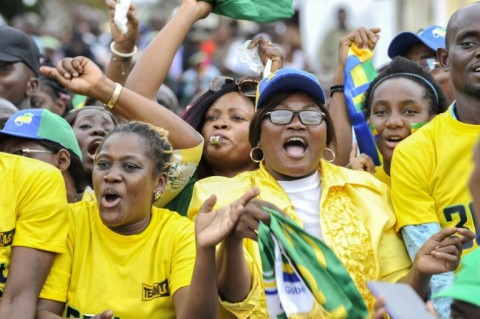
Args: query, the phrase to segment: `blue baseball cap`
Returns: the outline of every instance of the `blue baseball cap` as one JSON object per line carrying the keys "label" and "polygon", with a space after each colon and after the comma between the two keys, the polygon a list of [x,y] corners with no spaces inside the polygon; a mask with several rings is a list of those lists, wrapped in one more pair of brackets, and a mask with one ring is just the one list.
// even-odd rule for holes
{"label": "blue baseball cap", "polygon": [[46,109],[25,109],[15,113],[9,118],[4,127],[0,132],[0,141],[3,136],[10,136],[28,139],[50,141],[58,144],[67,149],[82,159],[82,154],[74,132],[72,128],[65,119],[54,113]]}
{"label": "blue baseball cap", "polygon": [[288,91],[299,91],[304,92],[317,99],[323,104],[325,104],[325,96],[324,91],[317,78],[315,75],[305,71],[291,68],[283,68],[263,78],[258,85],[256,97],[255,109],[262,107],[262,106],[268,98],[277,93]]}
{"label": "blue baseball cap", "polygon": [[391,59],[397,56],[405,56],[407,52],[412,46],[416,44],[421,43],[425,45],[431,49],[436,52],[438,48],[445,48],[445,37],[446,31],[445,27],[443,27],[436,25],[432,25],[422,30],[417,33],[411,32],[402,32],[395,36],[391,42],[388,49],[388,54]]}

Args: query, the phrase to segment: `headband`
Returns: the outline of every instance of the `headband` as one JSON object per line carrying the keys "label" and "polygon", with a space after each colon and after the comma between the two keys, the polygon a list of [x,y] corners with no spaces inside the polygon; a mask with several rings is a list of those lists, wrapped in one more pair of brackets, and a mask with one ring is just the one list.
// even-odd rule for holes
{"label": "headband", "polygon": [[404,76],[408,76],[413,77],[419,79],[425,83],[430,88],[434,95],[436,100],[436,104],[438,107],[439,103],[439,98],[437,92],[431,82],[426,79],[423,77],[416,74],[410,73],[403,72],[399,73],[395,73],[384,77],[377,82],[373,87],[370,93],[370,96],[372,96],[377,87],[382,83],[387,80],[392,78]]}

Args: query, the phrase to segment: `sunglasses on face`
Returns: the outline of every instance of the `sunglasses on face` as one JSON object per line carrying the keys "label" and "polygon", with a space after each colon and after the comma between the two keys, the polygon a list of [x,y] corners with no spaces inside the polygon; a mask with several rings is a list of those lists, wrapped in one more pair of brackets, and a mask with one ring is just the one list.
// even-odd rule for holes
{"label": "sunglasses on face", "polygon": [[425,58],[417,61],[417,63],[430,72],[434,71],[435,69],[440,67],[440,63],[434,58]]}
{"label": "sunglasses on face", "polygon": [[220,76],[213,79],[210,83],[209,91],[216,92],[222,89],[225,85],[234,83],[237,85],[239,93],[247,97],[255,97],[256,95],[257,87],[259,82],[253,79],[248,79],[237,81],[233,78],[224,76]]}
{"label": "sunglasses on face", "polygon": [[277,110],[265,113],[265,117],[268,117],[273,124],[286,125],[292,122],[294,115],[298,116],[302,124],[310,126],[317,125],[321,124],[326,118],[325,113],[321,112],[308,110],[302,111]]}
{"label": "sunglasses on face", "polygon": [[48,150],[38,150],[26,148],[23,149],[21,149],[17,150],[11,154],[22,156],[24,156],[28,157],[30,155],[28,154],[41,153],[54,153]]}

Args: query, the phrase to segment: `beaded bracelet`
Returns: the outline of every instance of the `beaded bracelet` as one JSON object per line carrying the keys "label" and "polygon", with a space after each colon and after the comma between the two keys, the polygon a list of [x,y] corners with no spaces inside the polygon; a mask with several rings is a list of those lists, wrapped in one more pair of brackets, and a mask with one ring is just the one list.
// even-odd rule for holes
{"label": "beaded bracelet", "polygon": [[112,41],[111,45],[110,43],[110,50],[113,55],[123,58],[130,58],[134,56],[137,51],[137,46],[135,45],[132,52],[128,53],[124,53],[117,51],[114,47],[115,41]]}
{"label": "beaded bracelet", "polygon": [[330,98],[332,98],[334,93],[339,92],[344,93],[344,85],[334,85],[330,87]]}

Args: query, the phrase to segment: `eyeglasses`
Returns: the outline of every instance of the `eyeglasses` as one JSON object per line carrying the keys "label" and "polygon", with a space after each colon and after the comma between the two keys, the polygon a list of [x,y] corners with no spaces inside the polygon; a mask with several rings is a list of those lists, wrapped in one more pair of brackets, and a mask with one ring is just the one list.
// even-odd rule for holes
{"label": "eyeglasses", "polygon": [[35,153],[53,153],[52,151],[46,150],[38,150],[26,148],[22,149],[20,149],[13,152],[12,154],[22,156],[28,156],[28,154]]}
{"label": "eyeglasses", "polygon": [[417,63],[430,72],[434,71],[435,69],[440,67],[440,63],[434,58],[425,58],[417,61]]}
{"label": "eyeglasses", "polygon": [[321,124],[326,118],[325,113],[316,111],[312,111],[308,110],[302,111],[277,110],[265,113],[265,117],[269,117],[271,123],[275,124],[286,125],[292,122],[293,116],[297,115],[299,118],[302,124],[312,126]]}
{"label": "eyeglasses", "polygon": [[245,79],[237,82],[233,77],[220,76],[213,79],[210,83],[209,90],[213,92],[216,92],[222,89],[225,85],[234,83],[237,85],[239,93],[245,96],[250,97],[255,97],[256,95],[257,88],[259,81],[252,79]]}

